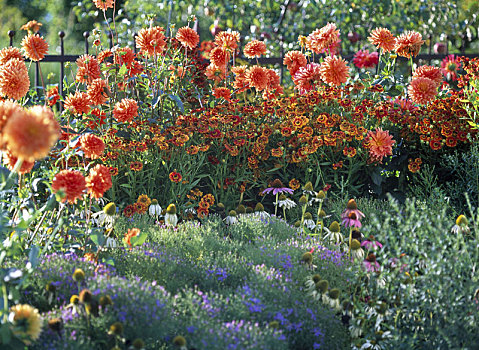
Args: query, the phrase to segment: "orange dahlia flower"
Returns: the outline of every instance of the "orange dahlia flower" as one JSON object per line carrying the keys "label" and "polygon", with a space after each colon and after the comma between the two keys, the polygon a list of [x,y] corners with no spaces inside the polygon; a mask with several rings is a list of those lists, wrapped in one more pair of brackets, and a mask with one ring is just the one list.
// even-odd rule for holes
{"label": "orange dahlia flower", "polygon": [[412,80],[408,88],[408,95],[414,103],[419,104],[426,104],[434,100],[437,94],[437,84],[432,80],[428,78],[422,77],[417,77]]}
{"label": "orange dahlia flower", "polygon": [[23,57],[19,49],[15,47],[9,47],[1,50],[0,51],[0,65],[4,65],[5,64],[11,59],[15,58],[23,61]]}
{"label": "orange dahlia flower", "polygon": [[21,45],[26,57],[34,61],[41,61],[48,52],[49,45],[40,35],[36,34],[29,34],[22,39]]}
{"label": "orange dahlia flower", "polygon": [[382,128],[376,128],[376,131],[369,131],[367,135],[367,143],[369,150],[369,154],[372,160],[372,161],[376,161],[381,162],[384,156],[392,155],[392,147],[395,143],[391,135],[389,135],[389,131],[383,131]]}
{"label": "orange dahlia flower", "polygon": [[88,177],[86,179],[86,188],[88,189],[88,193],[93,197],[97,199],[102,198],[105,192],[112,187],[112,181],[110,172],[109,167],[99,164],[98,163],[95,167],[90,169]]}
{"label": "orange dahlia flower", "polygon": [[210,62],[216,66],[222,68],[226,67],[227,63],[229,62],[230,56],[229,52],[226,50],[220,47],[215,47],[210,53]]}
{"label": "orange dahlia flower", "polygon": [[60,98],[59,92],[58,90],[58,86],[54,86],[48,90],[46,96],[47,101],[49,106],[52,106],[56,104]]}
{"label": "orange dahlia flower", "polygon": [[27,68],[23,60],[15,58],[9,60],[6,64],[0,66],[0,95],[2,95],[13,99],[18,100],[22,98],[26,95],[28,91],[30,86],[30,82]]}
{"label": "orange dahlia flower", "polygon": [[34,106],[27,110],[23,110],[12,115],[8,120],[3,130],[3,140],[13,155],[26,161],[32,161],[43,158],[48,155],[50,150],[58,139],[60,135],[60,125],[56,120],[52,111],[49,107],[41,106]]}
{"label": "orange dahlia flower", "polygon": [[228,51],[233,51],[237,49],[238,47],[238,43],[240,40],[240,35],[238,32],[234,31],[222,31],[215,36],[215,43],[218,47]]}
{"label": "orange dahlia flower", "polygon": [[388,29],[384,28],[375,28],[370,34],[368,38],[369,42],[374,45],[379,49],[381,49],[385,52],[389,52],[395,49],[394,48],[396,43],[396,39],[392,33]]}
{"label": "orange dahlia flower", "polygon": [[245,56],[249,58],[252,58],[259,57],[265,54],[267,50],[266,45],[264,42],[257,40],[252,40],[251,42],[247,43],[243,51]]}
{"label": "orange dahlia flower", "polygon": [[3,129],[10,117],[15,113],[23,111],[21,106],[17,103],[9,100],[4,100],[6,101],[0,101],[0,133],[3,132]]}
{"label": "orange dahlia flower", "polygon": [[219,88],[215,88],[212,95],[218,99],[223,98],[227,101],[230,101],[231,97],[231,92],[228,88],[224,87],[217,87]]}
{"label": "orange dahlia flower", "polygon": [[322,80],[329,85],[338,86],[346,82],[349,76],[349,68],[344,60],[336,56],[327,56],[323,62],[320,67],[321,75]]}
{"label": "orange dahlia flower", "polygon": [[247,89],[248,88],[248,84],[246,81],[246,73],[247,67],[248,66],[245,65],[241,66],[236,66],[231,68],[231,70],[235,76],[235,80],[233,84],[233,88],[237,90],[237,92],[241,92]]}
{"label": "orange dahlia flower", "polygon": [[222,81],[225,77],[225,67],[218,67],[212,63],[207,66],[207,67],[205,71],[205,76],[209,79],[217,82]]}
{"label": "orange dahlia flower", "polygon": [[81,148],[83,151],[86,158],[94,159],[98,159],[102,155],[105,148],[105,144],[101,138],[93,134],[85,134],[80,137],[79,141]]}
{"label": "orange dahlia flower", "polygon": [[91,102],[87,93],[84,92],[76,91],[74,95],[70,95],[66,98],[64,103],[64,107],[72,113],[76,115],[87,114],[89,113],[90,109]]}
{"label": "orange dahlia flower", "polygon": [[[14,156],[13,155],[10,151],[8,151],[3,154],[3,159],[4,163],[11,172],[13,170],[15,165],[18,160],[18,158]],[[34,161],[31,162],[27,161],[23,161],[21,166],[19,170],[17,171],[20,175],[21,174],[29,173],[32,169],[34,165]]]}
{"label": "orange dahlia flower", "polygon": [[29,32],[37,33],[40,29],[42,27],[42,23],[36,21],[36,20],[32,20],[28,22],[20,27],[21,30],[25,30]]}
{"label": "orange dahlia flower", "polygon": [[294,50],[286,53],[285,58],[284,56],[283,64],[287,66],[287,67],[290,72],[291,76],[295,76],[294,75],[301,67],[305,67],[307,63],[307,61],[306,56],[300,51]]}
{"label": "orange dahlia flower", "polygon": [[138,114],[138,106],[136,101],[132,99],[125,98],[120,101],[116,103],[113,112],[113,116],[117,121],[122,122],[129,122],[133,120]]}
{"label": "orange dahlia flower", "polygon": [[327,25],[321,28],[314,31],[307,37],[306,42],[306,46],[308,50],[312,51],[317,54],[322,53],[331,48],[336,46],[339,41],[339,31],[334,23],[328,23]]}
{"label": "orange dahlia flower", "polygon": [[61,200],[63,204],[67,201],[71,204],[76,203],[77,199],[81,198],[86,188],[86,182],[85,178],[80,171],[72,170],[63,170],[56,174],[52,182],[52,189],[54,193],[56,193],[61,190],[65,193],[65,197]]}
{"label": "orange dahlia flower", "polygon": [[192,49],[198,45],[200,39],[198,34],[196,31],[189,27],[185,26],[186,27],[179,28],[177,33],[176,35],[176,39],[185,47]]}
{"label": "orange dahlia flower", "polygon": [[84,83],[90,83],[94,80],[100,78],[101,72],[99,64],[96,58],[90,55],[86,54],[79,57],[76,61],[77,67],[78,65],[78,70],[76,74],[76,81]]}
{"label": "orange dahlia flower", "polygon": [[114,63],[119,64],[117,65],[121,66],[124,64],[129,68],[131,68],[134,64],[136,56],[135,52],[129,47],[122,47],[124,48],[120,48],[115,52],[114,57]]}
{"label": "orange dahlia flower", "polygon": [[144,28],[139,31],[138,35],[135,39],[137,48],[143,51],[149,56],[153,56],[162,53],[166,45],[165,37],[163,33],[164,28],[157,26],[150,28]]}
{"label": "orange dahlia flower", "polygon": [[105,11],[109,8],[113,8],[114,6],[114,0],[93,0],[94,3],[97,8],[103,11]]}
{"label": "orange dahlia flower", "polygon": [[417,32],[413,31],[407,31],[400,35],[396,40],[395,48],[394,49],[398,55],[404,57],[408,58],[417,56],[424,41],[421,34]]}
{"label": "orange dahlia flower", "polygon": [[250,88],[255,88],[259,91],[266,89],[268,83],[269,77],[269,76],[268,72],[266,68],[259,66],[255,65],[251,67],[250,66],[246,72],[245,78],[247,83],[248,83]]}
{"label": "orange dahlia flower", "polygon": [[415,70],[413,75],[413,79],[420,77],[428,78],[432,80],[436,85],[438,87],[442,84],[443,80],[443,76],[440,68],[431,66],[424,65],[419,67]]}
{"label": "orange dahlia flower", "polygon": [[88,87],[87,90],[88,99],[92,105],[101,105],[105,103],[107,101],[109,89],[106,81],[100,78],[93,80]]}
{"label": "orange dahlia flower", "polygon": [[320,65],[316,63],[312,63],[307,65],[304,67],[300,67],[293,77],[293,81],[297,87],[302,93],[313,89],[316,83],[321,81],[321,74]]}

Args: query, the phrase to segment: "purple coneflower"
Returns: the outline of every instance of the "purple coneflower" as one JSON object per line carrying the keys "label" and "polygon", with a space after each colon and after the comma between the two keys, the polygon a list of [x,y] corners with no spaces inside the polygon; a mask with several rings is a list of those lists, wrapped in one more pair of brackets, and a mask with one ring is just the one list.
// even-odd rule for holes
{"label": "purple coneflower", "polygon": [[273,195],[286,193],[293,194],[294,191],[290,188],[284,187],[283,183],[278,179],[275,179],[271,184],[269,188],[267,188],[261,193],[266,194],[273,192]]}
{"label": "purple coneflower", "polygon": [[355,212],[350,212],[347,217],[342,217],[342,223],[344,227],[355,227],[360,228],[362,225],[357,216]]}
{"label": "purple coneflower", "polygon": [[366,240],[361,243],[361,247],[366,247],[366,249],[371,250],[369,249],[374,249],[378,248],[378,249],[382,248],[382,244],[379,242],[375,240],[374,236],[370,235],[372,236],[369,236],[369,240]]}
{"label": "purple coneflower", "polygon": [[347,204],[347,206],[346,208],[341,215],[341,217],[342,219],[347,218],[351,213],[355,213],[356,217],[356,219],[354,219],[359,221],[362,217],[366,216],[360,211],[359,211],[356,203],[354,199],[350,199]]}
{"label": "purple coneflower", "polygon": [[379,264],[376,260],[376,258],[375,254],[371,253],[370,253],[364,261],[363,263],[366,270],[366,271],[371,272],[379,272],[380,270],[380,266]]}

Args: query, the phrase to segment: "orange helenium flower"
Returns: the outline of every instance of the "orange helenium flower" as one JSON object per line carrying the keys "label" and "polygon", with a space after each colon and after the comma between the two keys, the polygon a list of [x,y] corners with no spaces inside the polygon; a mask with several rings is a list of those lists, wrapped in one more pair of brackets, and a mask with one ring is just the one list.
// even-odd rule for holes
{"label": "orange helenium flower", "polygon": [[371,33],[368,39],[370,43],[381,49],[385,52],[391,52],[394,48],[396,43],[396,39],[392,33],[388,29],[384,28],[375,28]]}
{"label": "orange helenium flower", "polygon": [[[8,151],[3,154],[3,160],[5,164],[10,171],[12,171],[15,165],[18,160],[18,158],[14,156],[13,155],[10,151]],[[29,173],[32,169],[34,165],[34,162],[24,161],[23,161],[21,166],[19,170],[17,171],[20,175],[21,174]]]}
{"label": "orange helenium flower", "polygon": [[61,200],[64,204],[67,200],[71,204],[76,203],[76,200],[82,197],[83,193],[86,188],[86,182],[85,178],[80,171],[72,170],[63,170],[56,174],[52,182],[52,187],[54,194],[61,190],[65,193],[65,197]]}
{"label": "orange helenium flower", "polygon": [[21,45],[26,57],[34,61],[38,61],[42,60],[47,53],[49,45],[44,39],[37,34],[29,34],[23,38]]}
{"label": "orange helenium flower", "polygon": [[185,27],[179,28],[177,33],[176,35],[176,39],[185,47],[192,49],[198,45],[199,41],[199,36],[196,31],[186,26]]}
{"label": "orange helenium flower", "polygon": [[90,169],[88,177],[86,179],[86,186],[91,196],[97,199],[102,198],[105,192],[112,187],[112,181],[110,172],[109,167],[99,164],[98,163],[95,167]]}
{"label": "orange helenium flower", "polygon": [[177,183],[181,182],[182,179],[182,175],[179,173],[175,171],[169,174],[170,181]]}
{"label": "orange helenium flower", "polygon": [[306,44],[308,50],[312,51],[317,54],[322,53],[331,48],[335,46],[339,41],[339,31],[334,23],[328,23],[327,25],[321,28],[314,31],[307,37]]}
{"label": "orange helenium flower", "polygon": [[6,144],[8,148],[14,156],[30,162],[46,157],[50,150],[58,139],[60,135],[60,126],[54,116],[53,112],[50,108],[43,106],[34,106],[27,110],[23,110],[12,115],[8,120],[3,130],[3,140]]}
{"label": "orange helenium flower", "polygon": [[18,100],[22,98],[26,95],[28,91],[30,86],[30,82],[27,68],[23,60],[15,58],[9,60],[6,64],[0,66],[0,95],[2,95],[13,99]]}
{"label": "orange helenium flower", "polygon": [[153,56],[162,53],[166,45],[165,37],[163,33],[164,28],[157,26],[150,28],[144,28],[140,30],[136,39],[136,47],[145,52],[149,56]]}
{"label": "orange helenium flower", "polygon": [[424,42],[420,33],[413,31],[407,31],[400,35],[396,40],[395,48],[394,49],[398,55],[404,57],[408,58],[418,56],[421,46]]}
{"label": "orange helenium flower", "polygon": [[114,6],[114,0],[93,0],[94,3],[97,8],[103,11],[105,11],[109,8],[113,8]]}
{"label": "orange helenium flower", "polygon": [[84,83],[90,83],[94,80],[100,78],[101,74],[100,67],[97,59],[90,55],[86,54],[79,57],[76,61],[77,67],[78,65],[78,70],[76,74],[76,81]]}
{"label": "orange helenium flower", "polygon": [[250,88],[254,87],[255,88],[259,91],[266,89],[268,82],[269,77],[267,69],[263,67],[255,65],[255,66],[250,67],[246,72],[245,78]]}
{"label": "orange helenium flower", "polygon": [[346,82],[349,76],[349,68],[344,60],[336,56],[327,56],[323,62],[320,67],[321,75],[322,80],[329,85],[338,86]]}
{"label": "orange helenium flower", "polygon": [[426,104],[434,100],[437,94],[437,84],[432,80],[428,78],[422,77],[417,77],[412,80],[408,88],[408,95],[412,101],[418,104]]}
{"label": "orange helenium flower", "polygon": [[15,47],[9,47],[1,50],[0,51],[0,65],[4,65],[5,64],[11,59],[15,58],[23,61],[23,57],[19,49]]}
{"label": "orange helenium flower", "polygon": [[306,56],[300,51],[294,50],[286,53],[285,57],[283,61],[283,64],[285,64],[290,72],[291,76],[295,76],[294,75],[301,67],[305,67],[307,63],[307,61]]}
{"label": "orange helenium flower", "polygon": [[64,106],[65,108],[75,115],[88,114],[90,110],[90,106],[91,102],[89,98],[87,93],[78,91],[76,91],[74,95],[70,95],[65,99]]}
{"label": "orange helenium flower", "polygon": [[94,159],[98,159],[102,155],[105,148],[105,144],[101,138],[93,134],[85,134],[80,137],[79,141],[81,148],[83,151],[86,158]]}
{"label": "orange helenium flower", "polygon": [[443,76],[440,68],[431,66],[424,65],[419,67],[415,70],[413,75],[413,79],[420,77],[428,78],[432,80],[436,85],[438,87],[442,84],[443,80]]}
{"label": "orange helenium flower", "polygon": [[133,120],[138,114],[138,106],[136,101],[132,99],[125,98],[116,103],[113,112],[113,117],[120,122],[129,122]]}
{"label": "orange helenium flower", "polygon": [[108,90],[109,92],[108,86],[106,81],[100,78],[93,80],[90,84],[87,89],[87,93],[89,100],[92,105],[101,105],[105,103],[107,101],[108,97]]}
{"label": "orange helenium flower", "polygon": [[257,40],[252,40],[251,42],[247,43],[243,51],[245,56],[249,58],[252,58],[259,57],[265,54],[267,50],[265,43],[261,41]]}
{"label": "orange helenium flower", "polygon": [[369,155],[373,161],[381,161],[384,156],[392,155],[392,147],[396,142],[392,139],[392,135],[389,135],[389,131],[384,131],[380,128],[376,128],[375,132],[369,131],[367,136],[368,138]]}

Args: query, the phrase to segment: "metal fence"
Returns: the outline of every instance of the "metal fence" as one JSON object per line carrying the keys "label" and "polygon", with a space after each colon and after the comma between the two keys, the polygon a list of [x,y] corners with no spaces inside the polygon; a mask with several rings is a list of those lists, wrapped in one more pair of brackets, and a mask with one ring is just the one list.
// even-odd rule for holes
{"label": "metal fence", "polygon": [[[60,55],[46,55],[42,61],[45,62],[58,62],[60,65],[59,92],[65,98],[65,94],[63,86],[63,79],[65,75],[65,62],[74,62],[82,55],[66,55],[64,51],[64,42],[65,32],[61,30],[58,34],[60,41]],[[427,49],[428,53],[420,54],[414,58],[415,62],[430,62],[433,60],[442,60],[449,54],[449,50],[447,36],[445,39],[446,45],[444,54],[434,54],[432,45],[433,41],[433,36],[428,37],[429,44]],[[257,60],[258,64],[271,65],[280,65],[280,71],[281,83],[284,79],[284,73],[283,60],[285,52],[283,42],[280,35],[280,57],[262,57]],[[466,42],[465,36],[462,36],[460,52],[455,54],[472,58],[479,57],[479,53],[467,54],[465,52]],[[39,92],[40,71],[39,62],[35,62],[35,86]],[[89,41],[90,33],[87,31],[83,33],[84,41],[84,53],[89,54]],[[12,30],[8,32],[10,46],[13,46],[13,40],[16,33]],[[340,55],[344,58],[349,61],[353,60],[354,54],[349,53]],[[109,36],[109,45],[111,49],[113,46],[113,35],[110,31]],[[256,60],[250,60],[240,56],[241,59],[251,62],[256,62]],[[135,54],[137,51],[136,45],[134,46]],[[320,55],[315,59],[319,59],[322,56]]]}

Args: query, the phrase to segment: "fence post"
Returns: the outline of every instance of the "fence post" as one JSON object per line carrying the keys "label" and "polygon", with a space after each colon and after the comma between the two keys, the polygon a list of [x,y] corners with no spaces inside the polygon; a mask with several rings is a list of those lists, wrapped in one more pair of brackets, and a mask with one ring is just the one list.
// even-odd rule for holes
{"label": "fence post", "polygon": [[[65,32],[61,30],[58,34],[60,39],[60,70],[59,89],[59,93],[62,97],[63,98],[65,97],[63,84],[63,80],[65,75],[64,68],[64,42]],[[63,103],[64,102],[60,101],[60,107],[59,109],[61,113],[63,110]]]}
{"label": "fence post", "polygon": [[89,54],[89,48],[88,39],[90,35],[89,31],[85,31],[83,34],[83,36],[85,39],[85,53],[88,54]]}
{"label": "fence post", "polygon": [[113,47],[113,32],[110,31],[109,34],[109,44],[111,50]]}
{"label": "fence post", "polygon": [[13,39],[15,35],[15,31],[14,30],[10,30],[9,32],[8,30],[9,42],[9,46],[13,47]]}

